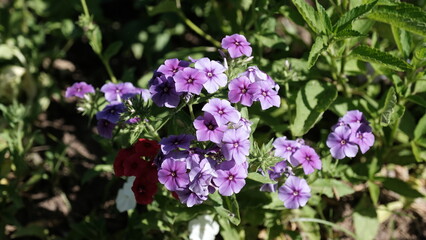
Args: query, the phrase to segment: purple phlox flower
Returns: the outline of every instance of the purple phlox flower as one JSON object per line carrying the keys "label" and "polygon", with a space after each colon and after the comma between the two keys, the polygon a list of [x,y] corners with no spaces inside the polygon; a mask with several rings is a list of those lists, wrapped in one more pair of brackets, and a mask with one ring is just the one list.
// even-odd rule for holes
{"label": "purple phlox flower", "polygon": [[337,127],[344,126],[349,126],[341,119],[343,118],[339,118],[338,123],[337,123],[331,127],[332,131],[334,131]]}
{"label": "purple phlox flower", "polygon": [[186,162],[186,160],[189,155],[188,151],[172,151],[167,154],[163,154],[162,151],[160,151],[157,156],[154,160],[155,165],[156,165],[159,169],[163,162],[163,161],[170,158],[176,160]]}
{"label": "purple phlox flower", "polygon": [[229,101],[223,99],[213,98],[214,99],[210,99],[208,103],[203,106],[202,111],[207,112],[208,112],[213,115],[219,125],[223,125],[228,123],[229,122],[238,123],[241,117],[241,116],[239,112],[233,107],[231,105]]}
{"label": "purple phlox flower", "polygon": [[138,117],[133,117],[135,118],[132,118],[126,121],[126,123],[130,124],[134,124],[139,122],[142,120]]}
{"label": "purple phlox flower", "polygon": [[234,35],[228,36],[228,35],[223,38],[221,43],[222,47],[222,48],[227,49],[229,53],[231,58],[237,58],[243,55],[250,57],[252,53],[252,48],[250,47],[250,43],[246,40],[245,36],[237,34],[232,34]]}
{"label": "purple phlox flower", "polygon": [[116,83],[118,84],[110,83],[104,84],[101,89],[101,90],[105,95],[105,99],[110,102],[121,102],[122,97],[126,94],[136,94],[140,91],[131,83],[129,82],[125,82],[123,83]]}
{"label": "purple phlox flower", "polygon": [[373,145],[375,140],[374,134],[371,131],[371,127],[365,124],[361,124],[358,129],[352,129],[352,132],[350,138],[349,137],[350,142],[356,143],[359,147],[360,149],[363,154],[369,150]]}
{"label": "purple phlox flower", "polygon": [[245,179],[247,176],[247,171],[243,165],[235,163],[233,167],[227,170],[223,169],[220,169],[216,171],[217,175],[218,176],[212,180],[219,189],[219,193],[224,196],[229,196],[235,193],[238,193],[244,187],[245,183]]}
{"label": "purple phlox flower", "polygon": [[80,98],[84,98],[84,95],[88,93],[95,93],[93,86],[84,82],[77,82],[72,85],[73,86],[68,87],[65,93],[65,97],[67,98],[75,96],[76,97]]}
{"label": "purple phlox flower", "polygon": [[197,141],[211,141],[215,143],[221,143],[223,136],[224,132],[226,131],[227,127],[228,126],[224,125],[219,126],[216,121],[216,120],[213,115],[205,111],[204,116],[200,116],[195,119],[193,123],[194,126],[196,130]]}
{"label": "purple phlox flower", "polygon": [[203,84],[207,82],[207,78],[204,72],[201,71],[197,69],[191,68],[188,67],[179,72],[174,76],[176,91],[179,92],[185,92],[192,93],[198,95],[200,94],[203,87]]}
{"label": "purple phlox flower", "polygon": [[187,155],[185,159],[185,160],[187,164],[187,169],[191,169],[199,165],[202,159],[204,159],[205,152],[203,149],[199,148],[191,148],[187,151]]}
{"label": "purple phlox flower", "polygon": [[285,159],[290,162],[293,166],[297,166],[300,164],[297,160],[293,155],[298,150],[301,145],[301,144],[296,141],[292,140],[287,140],[287,138],[285,137],[280,137],[275,140],[273,144],[275,151],[274,155],[278,157],[281,157]]}
{"label": "purple phlox flower", "polygon": [[188,207],[192,207],[192,206],[200,204],[204,202],[208,197],[205,195],[199,195],[194,192],[192,192],[188,187],[181,191],[176,191],[176,192],[178,195],[180,201]]}
{"label": "purple phlox flower", "polygon": [[362,112],[361,112],[358,110],[353,110],[349,111],[343,116],[341,120],[345,123],[350,125],[351,128],[356,128],[356,129],[362,124],[369,124]]}
{"label": "purple phlox flower", "polygon": [[176,108],[179,104],[180,100],[180,96],[181,94],[176,92],[175,85],[175,83],[172,77],[167,78],[163,75],[159,76],[161,77],[157,77],[155,81],[152,81],[152,86],[151,84],[149,90],[152,96],[152,99],[155,104],[160,107]]}
{"label": "purple phlox flower", "polygon": [[212,166],[216,168],[218,162],[222,162],[226,160],[225,159],[223,155],[220,147],[216,145],[208,149],[207,150],[205,154],[205,155],[210,162]]}
{"label": "purple phlox flower", "polygon": [[268,170],[269,178],[272,180],[277,181],[284,173],[288,178],[288,176],[293,174],[292,169],[289,165],[288,167],[287,161],[281,161],[279,162],[278,162],[272,167]]}
{"label": "purple phlox flower", "polygon": [[157,70],[157,72],[161,72],[162,73],[168,77],[173,77],[178,72],[189,66],[190,63],[186,61],[176,59],[176,58],[172,59],[169,59],[165,60],[164,64],[160,65],[160,66]]}
{"label": "purple phlox flower", "polygon": [[268,109],[269,108],[273,106],[279,107],[281,102],[280,98],[275,90],[273,90],[271,86],[267,82],[263,81],[253,83],[254,87],[255,85],[256,91],[255,89],[254,99],[260,101],[262,110]]}
{"label": "purple phlox flower", "polygon": [[284,185],[279,188],[278,192],[278,196],[280,200],[284,202],[285,207],[290,209],[294,209],[305,206],[307,202],[311,196],[311,190],[307,183],[305,179],[302,179],[295,176],[290,176],[286,181]]}
{"label": "purple phlox flower", "polygon": [[194,192],[198,195],[203,195],[205,196],[209,194],[209,186],[212,185],[212,179],[217,176],[216,172],[212,166],[207,158],[204,158],[200,163],[198,166],[193,167],[189,173],[190,181],[189,189]]}
{"label": "purple phlox flower", "polygon": [[357,154],[358,148],[356,144],[350,141],[350,136],[352,132],[350,127],[345,126],[341,126],[336,128],[334,132],[331,132],[328,136],[326,143],[330,150],[332,156],[337,159],[342,159],[346,156],[349,157],[353,157]]}
{"label": "purple phlox flower", "polygon": [[174,158],[169,158],[162,161],[161,168],[158,172],[158,179],[160,183],[164,184],[167,189],[171,191],[183,190],[189,183],[189,177],[187,173],[186,166],[186,162],[173,159]]}
{"label": "purple phlox flower", "polygon": [[[276,192],[278,188],[278,184],[276,183],[264,183],[266,184],[262,184],[259,190],[263,192]],[[265,176],[265,173],[262,169],[258,169],[258,171],[261,175]]]}
{"label": "purple phlox flower", "polygon": [[182,148],[185,149],[189,149],[192,140],[196,138],[192,135],[186,134],[182,134],[180,135],[172,135],[162,139],[160,142],[162,153],[166,154],[176,149]]}
{"label": "purple phlox flower", "polygon": [[116,124],[113,123],[105,119],[98,119],[97,124],[97,128],[99,135],[105,138],[112,138],[112,134],[113,130],[116,125]]}
{"label": "purple phlox flower", "polygon": [[194,67],[199,70],[205,73],[207,80],[203,85],[205,89],[206,89],[208,93],[212,93],[216,92],[219,88],[220,87],[224,87],[227,83],[227,76],[223,73],[226,71],[225,67],[216,61],[211,61],[211,60],[207,58],[204,58],[197,60]]}
{"label": "purple phlox flower", "polygon": [[122,113],[125,111],[125,107],[123,103],[113,103],[115,104],[110,104],[106,106],[103,110],[97,113],[96,112],[96,117],[98,120],[101,119],[105,119],[115,124],[116,123],[119,121],[121,113]]}
{"label": "purple phlox flower", "polygon": [[254,124],[250,121],[246,119],[241,117],[239,122],[237,123],[230,123],[228,124],[228,128],[233,129],[241,128],[248,132],[249,135],[251,132],[251,125]]}
{"label": "purple phlox flower", "polygon": [[247,77],[243,76],[237,78],[232,80],[228,86],[229,90],[228,97],[230,102],[233,103],[241,102],[241,104],[247,106],[251,106],[253,102],[254,98],[254,95],[257,89]]}
{"label": "purple phlox flower", "polygon": [[318,155],[312,147],[306,145],[302,145],[293,156],[295,157],[302,166],[305,174],[309,174],[315,171],[313,170],[315,169],[321,169],[322,165],[322,163]]}
{"label": "purple phlox flower", "polygon": [[136,90],[132,93],[127,93],[122,95],[122,100],[126,100],[138,95],[140,95],[145,102],[151,99],[151,94],[148,89],[136,88],[134,89]]}
{"label": "purple phlox flower", "polygon": [[238,163],[242,163],[246,161],[246,158],[249,154],[250,143],[248,139],[250,135],[244,129],[241,128],[237,129],[229,129],[225,132],[222,140],[223,144],[221,149],[225,159],[229,160],[233,160]]}
{"label": "purple phlox flower", "polygon": [[268,79],[268,75],[262,71],[256,66],[251,66],[247,68],[245,72],[241,73],[240,76],[245,76],[253,83],[259,81],[264,81]]}

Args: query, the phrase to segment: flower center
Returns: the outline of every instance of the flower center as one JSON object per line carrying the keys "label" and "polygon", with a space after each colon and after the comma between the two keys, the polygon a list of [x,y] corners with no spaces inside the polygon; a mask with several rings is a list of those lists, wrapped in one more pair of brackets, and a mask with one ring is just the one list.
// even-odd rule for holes
{"label": "flower center", "polygon": [[341,145],[345,145],[346,144],[346,140],[342,140],[340,141]]}
{"label": "flower center", "polygon": [[194,81],[194,79],[192,78],[190,78],[186,81],[189,83],[193,83]]}
{"label": "flower center", "polygon": [[234,148],[237,148],[239,145],[237,142],[233,144]]}
{"label": "flower center", "polygon": [[285,149],[288,151],[292,151],[292,147],[289,146]]}
{"label": "flower center", "polygon": [[293,194],[293,196],[298,196],[299,195],[299,191],[294,191]]}
{"label": "flower center", "polygon": [[211,124],[209,124],[208,127],[209,130],[213,130],[214,128],[215,127]]}
{"label": "flower center", "polygon": [[83,90],[80,88],[81,87],[77,88],[77,92],[81,92]]}
{"label": "flower center", "polygon": [[171,71],[174,73],[175,73],[179,70],[175,68]]}
{"label": "flower center", "polygon": [[171,174],[172,177],[176,177],[176,175],[177,175],[175,171],[172,171]]}
{"label": "flower center", "polygon": [[115,112],[114,108],[113,110],[112,108],[110,111],[111,114],[114,114]]}
{"label": "flower center", "polygon": [[308,161],[312,160],[311,159],[308,155],[305,159]]}
{"label": "flower center", "polygon": [[103,125],[106,127],[110,126],[109,125],[109,122],[108,121],[104,121]]}
{"label": "flower center", "polygon": [[219,110],[218,112],[220,115],[224,114],[224,111],[223,110]]}
{"label": "flower center", "polygon": [[262,91],[262,95],[265,96],[267,96],[267,92],[266,91]]}
{"label": "flower center", "polygon": [[178,145],[179,143],[180,142],[176,141],[175,140],[174,145]]}
{"label": "flower center", "polygon": [[362,133],[357,133],[357,136],[359,139],[363,139],[363,137]]}
{"label": "flower center", "polygon": [[234,176],[233,175],[229,175],[228,179],[232,181],[234,178]]}
{"label": "flower center", "polygon": [[235,41],[234,44],[238,46],[240,46],[240,43],[237,41]]}
{"label": "flower center", "polygon": [[250,72],[253,72],[255,70],[252,68],[248,68],[249,73]]}
{"label": "flower center", "polygon": [[115,91],[116,93],[120,93],[122,91],[120,89],[116,89]]}
{"label": "flower center", "polygon": [[210,79],[213,75],[211,72],[208,72],[207,75]]}
{"label": "flower center", "polygon": [[244,88],[240,91],[243,93],[246,93],[247,91],[248,90]]}
{"label": "flower center", "polygon": [[169,90],[169,88],[168,87],[164,87],[163,89],[164,90],[162,91],[167,93]]}
{"label": "flower center", "polygon": [[138,192],[141,193],[145,193],[146,191],[145,192],[145,187],[143,186],[138,186]]}

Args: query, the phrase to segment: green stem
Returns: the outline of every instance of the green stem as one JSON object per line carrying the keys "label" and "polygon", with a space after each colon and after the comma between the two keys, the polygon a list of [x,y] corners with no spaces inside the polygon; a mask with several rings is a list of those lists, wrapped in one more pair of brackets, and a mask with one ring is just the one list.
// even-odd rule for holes
{"label": "green stem", "polygon": [[186,103],[184,103],[181,105],[176,109],[175,110],[173,113],[167,116],[166,120],[164,120],[160,126],[154,131],[158,132],[162,127],[164,127],[171,118],[184,107],[188,104]]}
{"label": "green stem", "polygon": [[154,129],[154,128],[149,122],[145,122],[144,120],[144,124],[148,129],[151,133],[152,136],[156,138],[157,141],[160,141],[161,139],[161,138],[158,134],[158,130]]}
{"label": "green stem", "polygon": [[90,16],[86,2],[86,0],[81,0],[81,2],[83,9],[84,13],[87,17],[91,17]]}
{"label": "green stem", "polygon": [[188,104],[188,108],[189,110],[190,116],[193,122],[195,120],[195,116],[194,115],[192,103],[191,102]]}
{"label": "green stem", "polygon": [[111,81],[114,83],[117,83],[117,79],[114,74],[109,64],[109,62],[104,59],[102,55],[99,54],[99,58],[100,57],[103,64],[104,65],[109,76]]}

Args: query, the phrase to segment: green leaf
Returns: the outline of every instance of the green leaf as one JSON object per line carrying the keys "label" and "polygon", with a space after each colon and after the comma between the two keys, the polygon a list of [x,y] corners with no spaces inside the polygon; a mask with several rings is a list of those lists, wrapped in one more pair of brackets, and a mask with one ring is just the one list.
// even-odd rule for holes
{"label": "green leaf", "polygon": [[360,33],[360,32],[354,30],[348,29],[344,29],[346,30],[339,31],[335,36],[336,39],[341,40],[349,38],[359,37],[363,37],[368,36]]}
{"label": "green leaf", "polygon": [[395,107],[397,103],[397,97],[395,91],[396,90],[392,87],[388,90],[384,105],[383,109],[383,113],[381,115],[381,124],[385,126],[389,125],[391,122],[391,116],[394,111],[395,111]]}
{"label": "green leaf", "polygon": [[393,26],[401,28],[414,33],[418,34],[422,36],[426,36],[426,12],[420,8],[411,4],[404,3],[400,3],[392,6],[388,6],[382,5],[374,9],[368,16],[371,19],[389,24]]}
{"label": "green leaf", "polygon": [[309,54],[308,61],[308,67],[309,69],[312,68],[321,54],[326,48],[327,47],[324,42],[323,38],[320,36],[319,36],[315,39],[315,43],[312,46],[311,50]]}
{"label": "green leaf", "polygon": [[27,225],[29,226],[19,228],[13,233],[12,237],[13,239],[23,237],[37,237],[41,239],[45,239],[47,235],[48,231],[43,228],[43,227],[35,225]]}
{"label": "green leaf", "polygon": [[404,71],[412,69],[412,66],[404,61],[389,54],[381,51],[380,50],[363,45],[360,46],[352,50],[351,55],[352,56],[363,61],[367,62],[371,62],[383,65],[394,70],[399,71]]}
{"label": "green leaf", "polygon": [[398,75],[394,74],[391,79],[399,96],[403,96],[404,95],[406,90],[406,86],[402,80]]}
{"label": "green leaf", "polygon": [[290,222],[306,222],[317,223],[330,226],[337,230],[341,231],[345,233],[353,239],[356,239],[356,235],[346,228],[339,225],[325,220],[314,218],[295,218],[290,220],[292,221]]}
{"label": "green leaf", "polygon": [[360,202],[355,209],[353,216],[353,220],[355,228],[355,232],[358,239],[367,240],[374,240],[379,228],[379,222],[377,218],[377,214],[374,207],[366,196],[364,195]]}
{"label": "green leaf", "polygon": [[321,28],[317,25],[318,14],[313,7],[308,4],[305,0],[292,0],[293,3],[296,7],[301,15],[308,25],[315,33],[319,33],[321,32]]}
{"label": "green leaf", "polygon": [[404,57],[406,58],[410,55],[411,49],[411,45],[410,40],[411,42],[410,36],[406,31],[395,26],[391,26],[392,31],[393,35],[394,38],[398,48]]}
{"label": "green leaf", "polygon": [[412,150],[414,156],[417,162],[421,162],[425,160],[422,159],[421,153],[421,150],[420,149],[417,145],[417,141],[411,141],[410,143]]}
{"label": "green leaf", "polygon": [[159,14],[172,12],[176,12],[179,10],[176,6],[176,5],[175,1],[168,0],[160,2],[160,3],[154,7],[148,7],[148,15],[150,16],[154,16]]}
{"label": "green leaf", "polygon": [[264,183],[276,183],[276,182],[267,177],[260,174],[256,172],[252,172],[248,174],[247,178],[257,182]]}
{"label": "green leaf", "polygon": [[372,201],[374,205],[377,205],[380,193],[380,189],[378,185],[373,182],[369,180],[368,182],[367,182],[370,195]]}
{"label": "green leaf", "polygon": [[352,22],[352,21],[368,12],[374,7],[377,2],[378,1],[375,1],[368,4],[362,5],[361,5],[352,9],[344,14],[343,15],[336,23],[334,27],[334,32],[337,33],[343,30],[349,26]]}
{"label": "green leaf", "polygon": [[91,46],[93,51],[97,54],[100,55],[102,51],[102,35],[100,30],[98,26],[95,26],[93,30],[88,32],[87,36],[88,36],[90,46]]}
{"label": "green leaf", "polygon": [[239,225],[241,220],[240,218],[239,207],[238,203],[234,193],[234,195],[227,197],[223,197],[225,198],[225,202],[228,207],[228,209],[221,206],[214,207],[218,214],[227,219],[232,223],[237,226]]}
{"label": "green leaf", "polygon": [[412,186],[408,183],[396,178],[380,178],[382,181],[384,187],[401,195],[407,197],[412,198],[416,198],[423,197],[423,194],[412,188]]}
{"label": "green leaf", "polygon": [[323,6],[318,3],[318,1],[316,1],[316,5],[318,12],[318,17],[319,22],[321,22],[320,26],[322,27],[322,32],[327,33],[331,33],[332,31],[332,26],[331,21],[326,11]]}
{"label": "green leaf", "polygon": [[337,199],[343,196],[352,194],[355,191],[349,185],[341,181],[334,179],[318,179],[311,184],[312,191],[317,192],[321,194],[323,194],[330,198],[336,197]]}
{"label": "green leaf", "polygon": [[303,87],[298,91],[295,104],[296,104],[296,111],[295,118],[291,125],[291,129],[293,136],[302,136],[307,132],[317,123],[324,113],[329,107],[337,97],[337,90],[333,85],[315,80],[311,80]]}
{"label": "green leaf", "polygon": [[221,227],[221,229],[220,233],[224,240],[231,240],[240,239],[240,237],[236,229],[232,228],[231,225],[230,225],[227,217],[219,217],[218,220]]}
{"label": "green leaf", "polygon": [[426,108],[426,100],[422,97],[418,95],[412,95],[407,97],[407,100],[413,103],[418,104],[418,105]]}
{"label": "green leaf", "polygon": [[121,41],[117,41],[108,46],[108,47],[103,54],[104,59],[107,61],[112,57],[117,54],[121,47],[122,47],[123,43]]}
{"label": "green leaf", "polygon": [[426,115],[424,115],[419,121],[414,131],[414,139],[417,140],[419,139],[426,134]]}

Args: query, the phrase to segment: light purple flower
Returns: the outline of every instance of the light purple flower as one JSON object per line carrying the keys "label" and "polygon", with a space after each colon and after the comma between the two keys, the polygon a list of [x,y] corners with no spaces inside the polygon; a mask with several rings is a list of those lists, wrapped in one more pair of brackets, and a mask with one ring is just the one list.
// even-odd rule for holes
{"label": "light purple flower", "polygon": [[212,166],[207,158],[204,158],[199,164],[199,165],[194,166],[189,173],[190,181],[189,189],[199,195],[207,196],[209,193],[209,188],[212,184],[212,179],[217,176],[215,169]]}
{"label": "light purple flower", "polygon": [[350,110],[352,111],[349,111],[342,117],[341,121],[345,123],[345,124],[349,124],[351,128],[357,128],[362,124],[369,124],[365,117],[364,117],[363,113],[358,110]]}
{"label": "light purple flower", "polygon": [[105,99],[110,102],[121,102],[123,95],[128,94],[137,94],[139,91],[133,84],[129,82],[124,82],[126,83],[116,83],[118,84],[110,83],[104,84],[101,89],[101,90],[105,95]]}
{"label": "light purple flower", "polygon": [[290,162],[293,166],[297,166],[300,164],[297,160],[293,155],[298,150],[301,145],[301,144],[296,141],[292,140],[287,140],[287,138],[285,137],[280,137],[275,140],[273,144],[275,151],[274,155],[285,159]]}
{"label": "light purple flower", "polygon": [[197,95],[199,95],[200,94],[203,87],[203,84],[207,82],[207,78],[205,74],[201,71],[197,69],[191,68],[188,67],[177,73],[174,77],[176,89],[177,92],[184,92],[193,93]]}
{"label": "light purple flower", "polygon": [[338,159],[342,159],[346,156],[349,157],[353,157],[357,154],[358,148],[356,144],[350,141],[350,136],[352,132],[350,127],[344,126],[340,126],[335,129],[335,131],[330,133],[326,142],[327,145],[330,149],[331,154],[334,158]]}
{"label": "light purple flower", "polygon": [[284,202],[285,207],[290,209],[294,209],[305,206],[307,202],[311,196],[311,190],[307,183],[305,179],[302,179],[295,176],[290,176],[286,181],[284,185],[279,188],[278,192],[278,196],[280,200]]}
{"label": "light purple flower", "polygon": [[112,134],[113,130],[116,125],[116,124],[113,123],[105,119],[98,119],[97,124],[97,128],[99,135],[105,138],[112,138]]}
{"label": "light purple flower", "polygon": [[268,109],[269,108],[273,106],[279,107],[281,102],[277,92],[276,91],[272,89],[271,85],[269,84],[265,81],[254,82],[253,84],[256,88],[254,96],[254,99],[260,101],[262,110]]}
{"label": "light purple flower", "polygon": [[183,134],[179,135],[172,135],[162,139],[160,142],[162,153],[167,154],[172,151],[176,149],[182,148],[188,150],[190,146],[192,140],[196,139],[195,138],[194,136],[187,134]]}
{"label": "light purple flower", "polygon": [[224,37],[221,42],[222,48],[227,49],[232,59],[233,58],[237,58],[243,55],[245,55],[248,57],[250,57],[252,53],[252,48],[250,47],[250,43],[246,40],[245,36],[237,34],[233,34],[233,35]]}
{"label": "light purple flower", "polygon": [[241,74],[240,76],[245,76],[253,83],[259,81],[264,81],[268,79],[268,75],[262,71],[256,66],[249,66],[246,71]]}
{"label": "light purple flower", "polygon": [[224,73],[227,69],[219,63],[215,61],[211,61],[211,60],[207,58],[203,58],[198,60],[197,60],[194,67],[199,70],[205,73],[207,80],[203,85],[205,89],[206,89],[208,93],[212,93],[216,92],[219,88],[220,87],[224,87],[227,83],[227,77]]}
{"label": "light purple flower", "polygon": [[211,141],[215,143],[219,143],[222,141],[223,135],[228,126],[225,125],[219,126],[216,121],[216,120],[213,115],[205,111],[204,116],[200,116],[195,119],[193,123],[194,127],[196,128],[196,132],[197,140],[200,141]]}
{"label": "light purple flower", "polygon": [[233,107],[231,105],[228,101],[223,99],[213,98],[214,99],[210,99],[208,103],[203,106],[202,111],[207,112],[208,112],[214,116],[218,124],[221,125],[228,124],[226,123],[231,122],[235,123],[239,122],[241,116],[239,112]]}
{"label": "light purple flower", "polygon": [[84,95],[88,93],[95,93],[93,86],[84,82],[76,82],[71,86],[67,88],[65,95],[66,98],[72,97],[74,96],[80,98],[84,98]]}
{"label": "light purple flower", "polygon": [[322,165],[322,163],[318,155],[313,148],[306,145],[302,145],[297,151],[294,155],[294,157],[302,166],[305,174],[309,174],[315,171],[313,170],[315,169],[321,169]]}
{"label": "light purple flower", "polygon": [[187,187],[184,190],[180,191],[176,191],[176,192],[178,195],[180,201],[188,207],[192,207],[192,206],[200,204],[204,202],[209,197],[202,195],[198,195]]}
{"label": "light purple flower", "polygon": [[363,154],[369,150],[374,144],[375,138],[372,132],[371,131],[371,127],[365,124],[361,124],[358,129],[352,129],[351,137],[348,139],[352,142],[357,144]]}
{"label": "light purple flower", "polygon": [[293,174],[292,169],[291,167],[287,165],[287,161],[282,161],[278,162],[272,167],[268,170],[269,178],[272,180],[276,181],[284,174],[287,176]]}
{"label": "light purple flower", "polygon": [[160,183],[164,184],[167,189],[171,191],[183,190],[187,186],[189,182],[189,177],[186,171],[186,162],[173,159],[174,158],[169,158],[162,161],[161,168],[158,172],[158,179]]}
{"label": "light purple flower", "polygon": [[149,90],[152,96],[152,100],[157,106],[162,107],[164,106],[170,108],[175,108],[179,105],[180,101],[180,96],[181,94],[176,92],[175,85],[175,83],[172,77],[170,77],[166,78],[165,75],[160,75],[160,76],[154,79],[151,83]]}
{"label": "light purple flower", "polygon": [[230,102],[233,103],[241,102],[241,104],[247,106],[251,106],[253,102],[254,98],[254,95],[257,89],[257,87],[252,84],[250,80],[246,77],[242,76],[240,77],[232,80],[228,86],[229,90],[228,97]]}
{"label": "light purple flower", "polygon": [[105,119],[113,123],[117,123],[119,121],[121,113],[122,113],[125,111],[125,107],[123,103],[113,103],[115,104],[110,104],[106,106],[103,110],[97,113],[96,112],[96,117],[98,120],[101,119]]}
{"label": "light purple flower", "polygon": [[227,169],[220,169],[216,171],[217,175],[217,178],[214,178],[213,181],[218,187],[219,189],[219,193],[224,196],[229,196],[235,193],[239,193],[242,188],[244,187],[245,183],[245,179],[247,176],[247,171],[244,167],[243,165],[238,164],[234,164],[233,168]]}
{"label": "light purple flower", "polygon": [[242,128],[237,129],[229,129],[224,133],[222,141],[223,143],[221,148],[224,156],[227,160],[233,160],[239,164],[240,164],[246,161],[246,157],[249,153],[250,143],[248,139],[250,135]]}
{"label": "light purple flower", "polygon": [[160,66],[157,70],[157,72],[161,72],[163,74],[167,77],[172,77],[178,72],[189,66],[189,62],[181,60],[175,58],[173,59],[169,59],[165,60],[164,64],[160,65]]}

